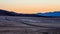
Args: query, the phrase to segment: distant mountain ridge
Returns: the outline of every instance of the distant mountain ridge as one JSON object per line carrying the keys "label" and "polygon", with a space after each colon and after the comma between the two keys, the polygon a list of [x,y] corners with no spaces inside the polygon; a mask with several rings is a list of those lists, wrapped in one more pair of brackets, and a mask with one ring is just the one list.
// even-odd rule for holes
{"label": "distant mountain ridge", "polygon": [[0,16],[17,16],[28,17],[47,17],[45,16],[49,17],[56,16],[54,17],[59,16],[60,16],[60,11],[50,12],[43,13],[31,14],[26,14],[18,13],[10,11],[0,9]]}
{"label": "distant mountain ridge", "polygon": [[0,16],[14,16],[18,13],[12,12],[5,10],[0,9]]}
{"label": "distant mountain ridge", "polygon": [[37,15],[42,16],[60,16],[60,11],[53,11],[55,12],[51,12],[41,13],[37,13]]}
{"label": "distant mountain ridge", "polygon": [[36,17],[38,15],[34,14],[25,14],[17,13],[10,11],[0,9],[0,16],[20,16],[25,17],[23,16],[27,17],[25,16],[32,17]]}

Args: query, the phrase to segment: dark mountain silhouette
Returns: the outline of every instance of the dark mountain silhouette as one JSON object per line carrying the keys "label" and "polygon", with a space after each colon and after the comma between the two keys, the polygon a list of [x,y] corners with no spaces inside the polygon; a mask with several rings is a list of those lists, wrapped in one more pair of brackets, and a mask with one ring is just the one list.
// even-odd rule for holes
{"label": "dark mountain silhouette", "polygon": [[12,12],[5,10],[0,9],[0,16],[14,16],[18,14],[14,12]]}
{"label": "dark mountain silhouette", "polygon": [[17,16],[28,17],[53,17],[60,16],[60,11],[51,12],[43,13],[31,14],[26,14],[18,13],[10,11],[0,9],[0,16]]}
{"label": "dark mountain silhouette", "polygon": [[51,12],[43,13],[37,13],[38,16],[60,16],[60,11],[53,11],[55,12]]}
{"label": "dark mountain silhouette", "polygon": [[29,16],[34,17],[38,16],[35,14],[23,14],[17,13],[10,11],[0,9],[0,16],[24,16],[31,17]]}

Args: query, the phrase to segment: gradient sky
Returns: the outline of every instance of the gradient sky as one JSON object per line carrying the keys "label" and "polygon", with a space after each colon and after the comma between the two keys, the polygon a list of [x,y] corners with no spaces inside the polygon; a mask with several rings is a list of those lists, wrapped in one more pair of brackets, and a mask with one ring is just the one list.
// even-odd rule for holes
{"label": "gradient sky", "polygon": [[0,9],[2,9],[12,11],[20,13],[32,13],[43,12],[47,12],[52,11],[50,12],[55,11],[59,11],[60,9],[60,0],[0,0]]}

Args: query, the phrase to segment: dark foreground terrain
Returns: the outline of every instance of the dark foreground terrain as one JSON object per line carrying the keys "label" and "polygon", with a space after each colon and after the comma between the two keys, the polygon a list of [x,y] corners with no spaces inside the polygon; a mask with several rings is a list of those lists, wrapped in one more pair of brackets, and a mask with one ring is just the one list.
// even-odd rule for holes
{"label": "dark foreground terrain", "polygon": [[51,17],[19,17],[13,16],[15,17],[11,16],[0,16],[0,34],[60,34],[60,17],[56,18],[58,17],[54,17],[53,19],[53,17],[49,18]]}

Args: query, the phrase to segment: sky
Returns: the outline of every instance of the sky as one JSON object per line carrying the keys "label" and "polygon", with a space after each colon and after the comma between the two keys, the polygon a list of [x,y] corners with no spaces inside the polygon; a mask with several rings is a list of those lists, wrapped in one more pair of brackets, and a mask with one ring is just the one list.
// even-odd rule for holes
{"label": "sky", "polygon": [[19,13],[26,13],[31,14],[32,13],[36,13],[43,12],[41,13],[47,12],[60,11],[60,0],[0,0],[0,9],[8,10],[9,11],[13,11]]}

